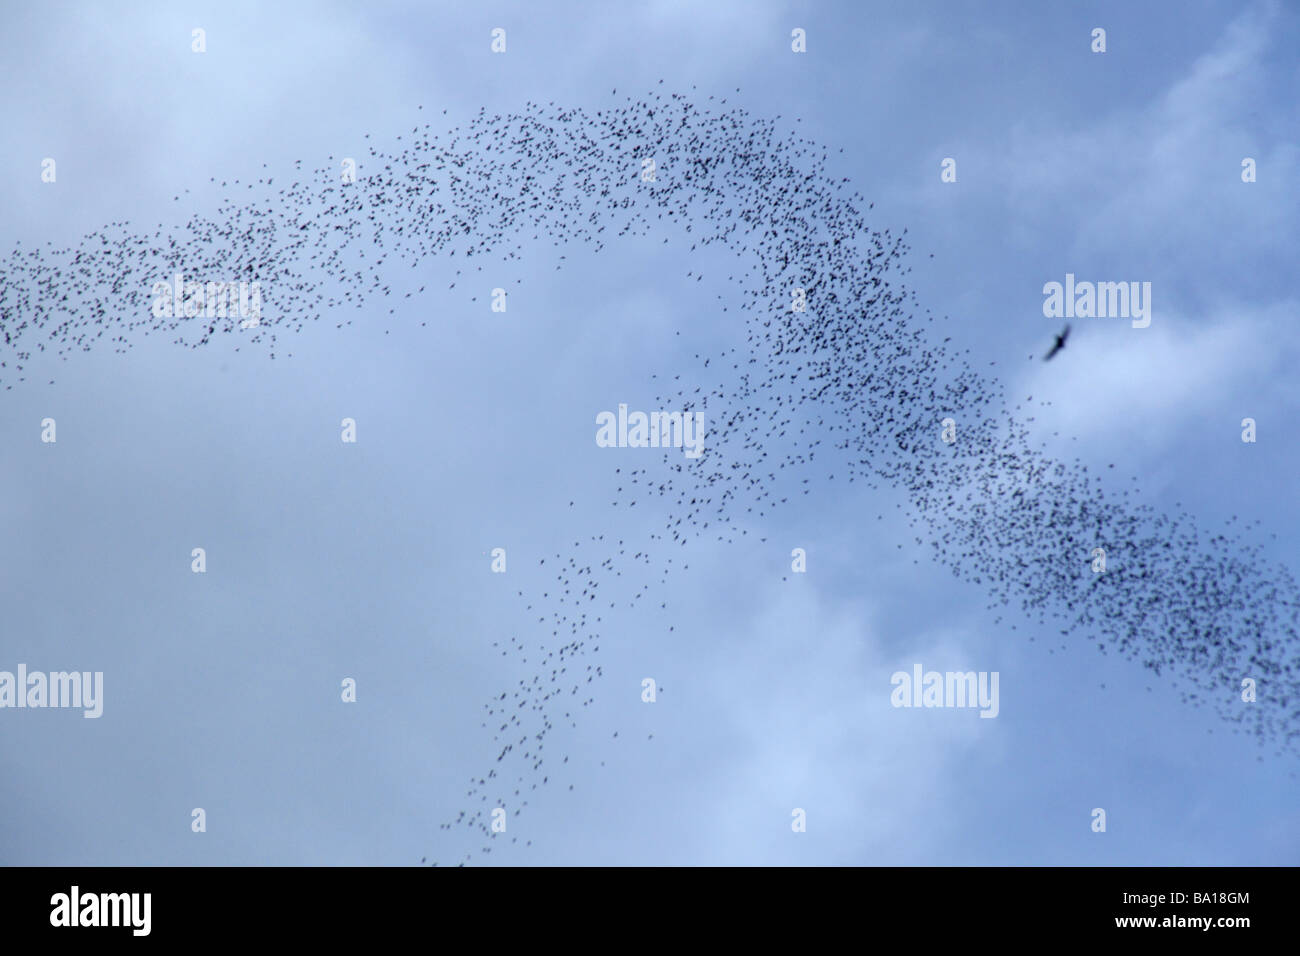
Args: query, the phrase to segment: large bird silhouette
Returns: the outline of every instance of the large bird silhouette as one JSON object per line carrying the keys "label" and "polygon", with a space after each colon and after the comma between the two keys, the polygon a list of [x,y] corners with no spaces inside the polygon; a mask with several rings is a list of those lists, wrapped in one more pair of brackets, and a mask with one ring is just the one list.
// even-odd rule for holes
{"label": "large bird silhouette", "polygon": [[1070,333],[1071,326],[1067,324],[1063,331],[1055,337],[1055,341],[1049,352],[1044,357],[1044,361],[1049,361],[1059,352],[1064,348]]}

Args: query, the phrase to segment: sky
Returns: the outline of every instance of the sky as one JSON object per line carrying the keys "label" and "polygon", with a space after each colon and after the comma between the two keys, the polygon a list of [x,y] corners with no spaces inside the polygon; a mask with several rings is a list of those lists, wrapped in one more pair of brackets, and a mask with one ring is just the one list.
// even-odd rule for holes
{"label": "sky", "polygon": [[[345,309],[282,339],[275,357],[222,340],[192,351],[158,336],[62,357],[35,354],[25,382],[1,393],[0,669],[103,671],[103,716],[87,721],[76,710],[0,709],[0,862],[11,865],[418,865],[421,860],[482,865],[1293,865],[1300,862],[1297,757],[1243,736],[1139,665],[987,610],[987,595],[914,549],[905,521],[875,522],[890,492],[824,481],[739,543],[693,542],[688,576],[621,583],[626,598],[648,582],[650,598],[609,615],[591,704],[548,745],[548,778],[484,856],[473,833],[443,830],[496,757],[483,705],[533,671],[507,645],[536,648],[544,636],[530,607],[552,582],[537,561],[595,534],[644,541],[665,515],[608,508],[634,450],[596,447],[595,413],[650,405],[659,379],[693,368],[694,356],[743,344],[728,256],[649,232],[602,249],[537,242],[449,289],[456,265],[434,257],[393,271],[401,309]],[[638,4],[133,4],[112,11],[70,4],[14,5],[0,40],[7,120],[0,127],[0,251],[69,242],[106,223],[175,224],[218,207],[217,183],[359,156],[430,119],[450,128],[539,99],[593,110],[660,88],[735,104],[828,147],[828,171],[870,199],[872,227],[908,232],[911,290],[1013,395],[1052,402],[1035,413],[1034,434],[1052,452],[1139,477],[1143,500],[1162,510],[1182,504],[1207,527],[1258,519],[1264,558],[1296,569],[1300,456],[1285,424],[1300,404],[1293,279],[1300,223],[1297,10],[1283,3],[1026,4],[649,2]],[[1066,351],[1041,362],[1062,321],[1043,316],[1043,286],[1066,277],[1152,282],[1152,325],[1076,318]],[[891,706],[891,674],[924,669],[999,673],[999,713]],[[510,288],[507,313],[487,306],[496,286]],[[357,443],[340,442],[341,419],[357,421]],[[1257,419],[1257,442],[1240,441],[1242,418]],[[791,549],[807,552],[807,573],[791,573]],[[44,418],[58,421],[57,443],[40,441]],[[193,547],[207,551],[206,573],[191,573]],[[490,51],[495,27],[507,30],[507,52]],[[45,157],[57,159],[57,182],[41,182]],[[1242,182],[1242,158],[1256,160],[1257,182]],[[956,159],[957,182],[941,181],[943,159]],[[504,575],[490,569],[496,547],[509,554]],[[806,30],[807,52],[791,51],[793,29]],[[1095,27],[1106,29],[1107,51],[1090,50]]]}

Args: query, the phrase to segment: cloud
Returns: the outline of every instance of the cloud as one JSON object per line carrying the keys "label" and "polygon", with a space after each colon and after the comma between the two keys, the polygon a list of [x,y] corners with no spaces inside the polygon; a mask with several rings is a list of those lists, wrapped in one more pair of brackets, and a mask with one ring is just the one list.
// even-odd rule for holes
{"label": "cloud", "polygon": [[[1138,330],[1122,319],[1075,319],[1068,348],[1050,363],[1035,360],[1011,395],[1051,401],[1051,408],[1033,407],[1039,433],[1059,430],[1065,438],[1142,445],[1148,453],[1177,440],[1180,428],[1218,421],[1219,427],[1234,429],[1242,416],[1234,411],[1233,395],[1259,382],[1280,382],[1284,366],[1300,359],[1293,339],[1286,341],[1298,302],[1289,300],[1264,309],[1218,313],[1209,321],[1192,322],[1179,313],[1162,311],[1156,295],[1151,327]],[[1279,385],[1278,401],[1288,400]]]}
{"label": "cloud", "polygon": [[[715,841],[713,858],[756,862],[919,863],[941,857],[945,815],[940,809],[951,796],[946,775],[972,752],[1001,753],[988,739],[1001,733],[997,721],[979,720],[973,711],[902,710],[890,706],[891,674],[918,661],[930,669],[988,669],[988,646],[973,633],[944,631],[902,635],[898,642],[883,640],[881,615],[862,601],[820,593],[807,579],[767,591],[765,599],[750,604],[747,620],[733,630],[743,649],[730,642],[718,650],[709,668],[718,724],[710,733],[731,746],[712,750],[730,758],[716,762],[707,790],[715,799],[708,839]],[[795,836],[789,827],[795,807],[808,811],[808,832]]]}
{"label": "cloud", "polygon": [[[1249,9],[1228,25],[1218,42],[1160,95],[1143,104],[1119,107],[1085,115],[1065,114],[1054,126],[1020,124],[1012,129],[1009,142],[988,144],[982,161],[999,171],[997,180],[1006,184],[1005,200],[1014,219],[1035,224],[1029,234],[1057,233],[1070,238],[1069,254],[1078,261],[1093,258],[1109,263],[1139,262],[1147,268],[1183,269],[1195,276],[1201,265],[1250,262],[1252,256],[1272,251],[1274,230],[1294,228],[1294,183],[1300,172],[1300,153],[1291,142],[1270,140],[1269,129],[1251,108],[1266,99],[1269,83],[1267,54],[1275,49],[1276,4],[1262,4]],[[1242,183],[1240,162],[1246,155],[1256,159],[1262,172],[1259,183]]]}

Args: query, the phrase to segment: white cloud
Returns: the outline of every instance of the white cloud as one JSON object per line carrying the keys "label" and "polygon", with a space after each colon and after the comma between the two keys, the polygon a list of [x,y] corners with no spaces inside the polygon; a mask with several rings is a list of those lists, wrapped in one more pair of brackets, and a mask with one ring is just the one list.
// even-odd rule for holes
{"label": "white cloud", "polygon": [[[799,581],[767,593],[767,599],[753,605],[747,623],[735,631],[745,639],[743,655],[731,643],[715,657],[717,712],[730,726],[717,728],[720,738],[750,742],[715,767],[717,776],[707,789],[718,799],[709,833],[717,859],[744,857],[743,862],[799,861],[922,863],[941,855],[947,816],[939,810],[950,797],[946,775],[964,754],[976,747],[1001,760],[998,721],[978,720],[974,712],[905,711],[890,706],[890,675],[902,666],[878,634],[874,611],[860,602],[834,602]],[[984,643],[973,634],[945,632],[908,637],[907,668],[916,660],[931,668],[989,669],[975,664]],[[807,810],[809,831],[786,849],[792,808]]]}
{"label": "white cloud", "polygon": [[[1161,311],[1155,295],[1153,323],[1147,329],[1134,329],[1123,319],[1075,319],[1067,349],[1050,363],[1035,361],[1010,394],[1016,398],[1033,395],[1037,429],[1042,435],[1058,429],[1066,439],[1114,441],[1119,444],[1141,443],[1148,452],[1177,439],[1178,429],[1220,419],[1222,427],[1234,427],[1231,395],[1255,383],[1281,381],[1281,366],[1298,358],[1295,346],[1286,342],[1298,303],[1285,302],[1268,309],[1217,314],[1211,322],[1194,323],[1175,312]],[[1040,410],[1036,404],[1045,398],[1053,405]],[[1285,402],[1285,392],[1275,396]]]}
{"label": "white cloud", "polygon": [[[1151,262],[1162,258],[1173,267],[1190,266],[1189,255],[1238,257],[1273,248],[1271,232],[1294,219],[1294,183],[1300,174],[1300,154],[1292,143],[1275,140],[1269,125],[1261,123],[1251,107],[1265,98],[1269,84],[1267,54],[1278,45],[1273,33],[1278,16],[1275,3],[1252,7],[1230,24],[1218,42],[1161,95],[1142,105],[1119,107],[1082,116],[1064,115],[1054,127],[1020,124],[1013,128],[1009,143],[993,143],[983,161],[1001,172],[999,180],[1007,184],[1006,200],[1015,218],[1035,223],[1035,233],[1064,231],[1072,242],[1071,256]],[[1249,187],[1240,180],[1240,160],[1249,154],[1268,175]],[[1285,188],[1286,200],[1254,204],[1263,195]]]}

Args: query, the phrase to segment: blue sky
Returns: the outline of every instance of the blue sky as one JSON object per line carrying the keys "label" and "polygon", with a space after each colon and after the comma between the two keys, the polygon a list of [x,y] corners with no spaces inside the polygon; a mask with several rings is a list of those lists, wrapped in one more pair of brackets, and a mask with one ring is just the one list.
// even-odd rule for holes
{"label": "blue sky", "polygon": [[[552,583],[536,561],[596,534],[643,542],[665,516],[610,509],[624,459],[592,442],[596,411],[649,405],[661,380],[745,339],[726,300],[731,260],[652,233],[602,250],[528,243],[522,260],[493,259],[472,289],[438,258],[393,272],[395,292],[428,287],[393,316],[363,308],[286,338],[276,360],[222,340],[197,351],[142,337],[130,351],[36,356],[26,383],[4,392],[0,668],[103,670],[105,714],[0,710],[0,861],[13,864],[408,864],[462,859],[479,841],[439,830],[497,754],[481,718],[484,702],[534,671],[493,644],[541,640],[528,605]],[[1287,426],[1297,407],[1294,270],[1299,176],[1296,11],[1280,3],[1026,5],[689,3],[334,6],[136,4],[113,12],[57,4],[11,11],[0,47],[7,102],[0,152],[0,248],[66,243],[107,222],[179,223],[220,200],[210,183],[358,155],[432,117],[450,127],[536,99],[593,109],[658,88],[727,99],[829,148],[829,170],[873,201],[872,226],[909,232],[912,289],[1013,395],[1051,400],[1034,425],[1049,450],[1139,476],[1144,499],[1161,509],[1180,501],[1206,526],[1261,519],[1266,558],[1295,566],[1297,456]],[[877,522],[902,496],[824,482],[762,525],[768,544],[692,544],[689,575],[609,618],[595,703],[548,745],[550,778],[480,864],[1296,864],[1300,859],[1295,760],[1245,738],[1138,666],[986,611],[986,596],[911,548],[905,522]],[[1042,285],[1066,275],[1153,282],[1153,325],[1078,319],[1067,352],[1048,365],[1037,360],[1060,325],[1042,314]],[[891,708],[889,675],[920,661],[927,669],[1000,672],[1001,713]],[[508,285],[509,312],[489,312],[487,293]],[[789,574],[790,548],[807,549],[808,574]],[[506,546],[509,572],[493,576],[487,553]],[[357,445],[339,443],[340,418],[357,419]],[[59,421],[56,446],[38,441],[44,417]],[[208,573],[190,573],[192,547],[207,548]],[[40,182],[41,158],[58,159],[58,183]],[[1260,422],[1256,445],[1238,439],[1245,416]],[[807,29],[808,53],[790,53],[792,28]],[[339,701],[340,679],[357,679],[357,703]],[[663,687],[653,706],[640,700],[646,675]],[[1258,160],[1258,183],[1240,182],[1244,156]],[[940,182],[942,158],[957,159],[958,182]],[[206,29],[208,52],[190,52],[191,28]],[[488,50],[496,26],[509,32],[504,56]],[[192,808],[206,809],[207,833],[190,832]],[[1088,49],[1096,26],[1107,29],[1107,53]],[[1107,809],[1107,832],[1091,832],[1092,808]],[[794,807],[807,810],[807,833],[790,831]]]}

